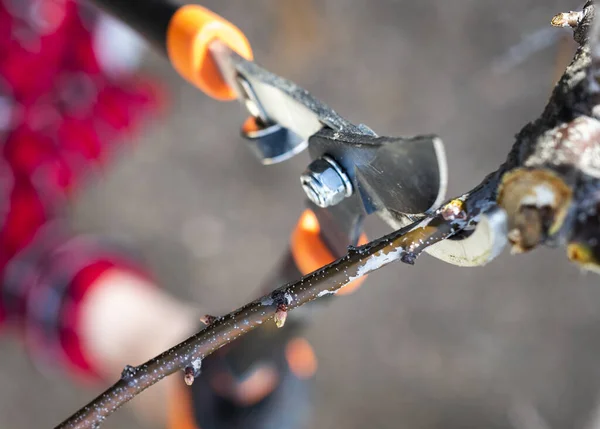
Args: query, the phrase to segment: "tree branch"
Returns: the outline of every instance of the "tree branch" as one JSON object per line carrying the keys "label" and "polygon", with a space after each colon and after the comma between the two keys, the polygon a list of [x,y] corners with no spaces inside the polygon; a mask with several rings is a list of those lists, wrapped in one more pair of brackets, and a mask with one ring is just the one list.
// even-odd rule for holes
{"label": "tree branch", "polygon": [[137,395],[163,378],[179,370],[184,370],[188,379],[190,372],[187,368],[199,368],[204,358],[235,339],[274,317],[285,320],[285,312],[300,306],[320,297],[334,293],[353,280],[397,260],[411,264],[426,247],[448,237],[459,229],[466,219],[457,222],[447,222],[441,208],[435,215],[363,246],[351,249],[347,255],[291,284],[282,287],[222,317],[217,318],[197,334],[160,355],[137,367],[126,366],[119,381],[56,428],[73,429],[93,428],[98,427],[106,417]]}
{"label": "tree branch", "polygon": [[518,135],[505,163],[495,172],[487,176],[479,186],[457,199],[452,200],[424,219],[359,248],[352,248],[347,255],[296,282],[281,287],[225,316],[209,321],[209,325],[194,336],[138,367],[126,367],[119,381],[56,428],[96,428],[114,411],[141,392],[168,375],[183,369],[187,382],[192,382],[204,358],[226,344],[274,317],[278,325],[283,325],[288,311],[320,297],[333,293],[355,279],[397,260],[411,264],[429,246],[472,229],[486,212],[495,207],[500,207],[506,212],[510,238],[514,251],[526,251],[542,244],[568,244],[568,254],[571,259],[587,268],[597,268],[600,264],[600,222],[597,215],[600,204],[600,124],[597,106],[600,70],[600,50],[598,31],[592,27],[594,11],[593,3],[589,0],[581,14],[564,14],[553,19],[553,25],[574,27],[574,38],[580,45],[573,60],[556,86],[541,117],[525,126]]}

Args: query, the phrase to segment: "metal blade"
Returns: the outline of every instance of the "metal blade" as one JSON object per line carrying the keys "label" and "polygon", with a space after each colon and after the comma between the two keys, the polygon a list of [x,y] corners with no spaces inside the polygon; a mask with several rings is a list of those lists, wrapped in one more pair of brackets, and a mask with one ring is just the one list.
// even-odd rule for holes
{"label": "metal blade", "polygon": [[499,208],[495,208],[481,215],[481,218],[472,234],[466,238],[461,240],[454,240],[450,239],[442,241],[426,249],[427,253],[441,260],[451,264],[464,267],[483,266],[498,256],[507,244],[507,230],[506,215],[505,211]]}
{"label": "metal blade", "polygon": [[358,188],[366,204],[373,204],[375,211],[388,210],[405,214],[420,214],[438,206],[444,198],[446,189],[445,156],[441,142],[436,136],[420,136],[411,139],[393,138],[381,138],[380,145],[370,160],[355,166]]}
{"label": "metal blade", "polygon": [[446,158],[441,140],[435,136],[422,136],[411,138],[397,138],[350,134],[324,129],[312,136],[309,142],[309,150],[312,160],[327,155],[333,157],[342,167],[351,180],[355,191],[351,199],[342,204],[353,207],[354,212],[368,214],[380,211],[386,211],[412,215],[418,215],[438,206],[445,196],[447,180]]}

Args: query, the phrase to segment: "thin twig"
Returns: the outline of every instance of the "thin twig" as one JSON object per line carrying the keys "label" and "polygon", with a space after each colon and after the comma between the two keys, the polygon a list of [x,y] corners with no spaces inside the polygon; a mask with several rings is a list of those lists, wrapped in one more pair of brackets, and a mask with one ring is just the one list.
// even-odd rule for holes
{"label": "thin twig", "polygon": [[444,217],[441,209],[432,216],[361,247],[351,248],[347,255],[297,281],[282,287],[222,317],[218,318],[195,335],[158,356],[137,367],[128,366],[123,372],[120,380],[56,428],[73,429],[96,428],[113,412],[140,393],[163,378],[180,370],[192,367],[199,367],[204,358],[235,339],[273,318],[283,305],[288,311],[326,295],[332,294],[352,281],[397,260],[412,264],[425,248],[448,237],[466,225],[466,219],[447,221]]}

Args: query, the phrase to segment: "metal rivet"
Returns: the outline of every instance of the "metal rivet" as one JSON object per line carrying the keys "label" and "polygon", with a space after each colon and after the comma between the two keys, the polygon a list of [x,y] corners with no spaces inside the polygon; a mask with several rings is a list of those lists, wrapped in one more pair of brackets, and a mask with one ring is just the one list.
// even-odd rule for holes
{"label": "metal rivet", "polygon": [[320,207],[328,207],[340,203],[343,199],[352,195],[353,190],[351,181],[334,159],[328,156],[324,156],[312,162],[301,176],[301,184],[308,198],[315,204]]}

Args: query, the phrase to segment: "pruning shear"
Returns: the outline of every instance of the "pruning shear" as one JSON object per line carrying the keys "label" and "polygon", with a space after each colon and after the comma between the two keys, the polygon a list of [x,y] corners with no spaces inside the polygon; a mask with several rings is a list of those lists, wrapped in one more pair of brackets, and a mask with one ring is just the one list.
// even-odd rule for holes
{"label": "pruning shear", "polygon": [[[388,225],[396,229],[420,218],[441,204],[445,196],[447,181],[446,158],[442,141],[435,134],[407,138],[381,137],[364,124],[354,125],[299,86],[260,67],[254,62],[251,46],[244,34],[235,25],[200,5],[179,5],[169,0],[124,1],[120,0],[94,0],[97,4],[129,25],[166,55],[177,72],[186,80],[212,98],[223,101],[236,100],[241,102],[250,115],[242,126],[242,134],[259,160],[266,165],[282,162],[307,149],[312,160],[300,179],[309,201],[308,210],[302,216],[292,240],[292,249],[302,273],[306,274],[345,254],[347,246],[360,244],[362,222],[366,215],[377,213]],[[458,241],[436,244],[428,252],[447,262],[460,266],[481,265],[491,259],[483,255],[495,255],[502,225],[498,221],[484,218],[480,223],[487,230]],[[310,244],[323,251],[310,251],[315,255],[309,256],[293,244],[318,227],[319,233]]]}
{"label": "pruning shear", "polygon": [[[318,269],[346,253],[348,247],[366,243],[367,239],[361,229],[366,215],[378,214],[387,224],[396,229],[421,219],[440,205],[445,197],[447,182],[446,157],[442,141],[436,135],[423,135],[409,138],[379,136],[366,125],[351,123],[294,83],[272,73],[253,62],[253,54],[248,40],[238,28],[223,18],[199,5],[178,5],[167,0],[95,0],[97,4],[140,33],[167,57],[177,72],[198,89],[216,100],[239,100],[249,115],[240,130],[253,153],[265,165],[284,162],[307,148],[311,161],[299,179],[307,197],[307,207],[292,234],[290,250],[273,282],[289,282]],[[496,255],[501,247],[504,228],[502,217],[484,215],[475,231],[463,240],[447,240],[431,247],[428,252],[438,258],[457,265],[481,265]],[[251,353],[246,348],[242,354],[230,359],[230,372],[244,373],[252,364]],[[346,294],[356,288],[363,279],[358,279],[339,291]],[[254,338],[252,344],[261,343]]]}

